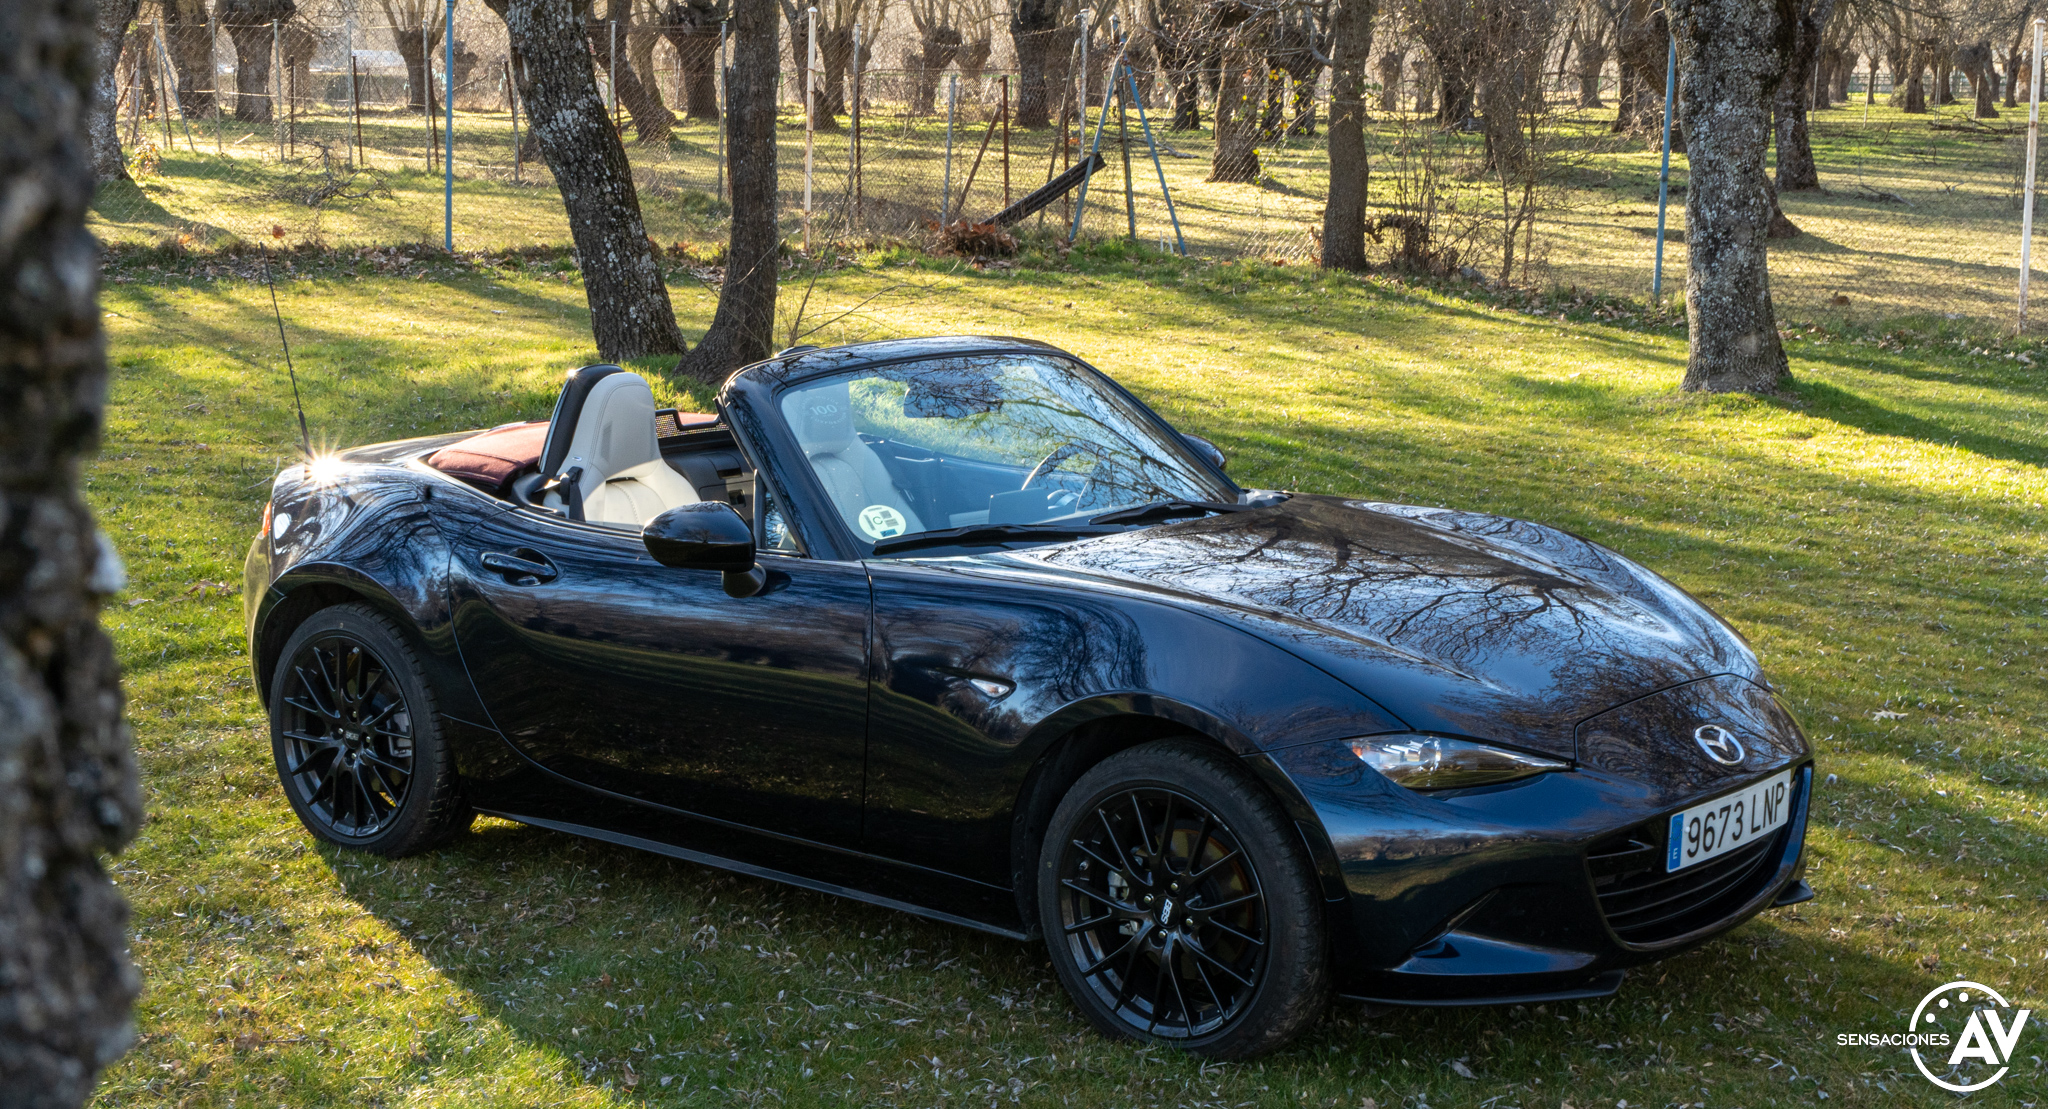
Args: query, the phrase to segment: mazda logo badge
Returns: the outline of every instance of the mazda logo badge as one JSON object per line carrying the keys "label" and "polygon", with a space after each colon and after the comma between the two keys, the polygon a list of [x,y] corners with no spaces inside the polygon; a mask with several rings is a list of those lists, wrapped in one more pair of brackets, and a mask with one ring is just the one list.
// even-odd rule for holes
{"label": "mazda logo badge", "polygon": [[1709,758],[1720,764],[1732,766],[1741,764],[1745,757],[1745,750],[1733,733],[1721,725],[1709,724],[1697,728],[1694,733],[1695,742]]}

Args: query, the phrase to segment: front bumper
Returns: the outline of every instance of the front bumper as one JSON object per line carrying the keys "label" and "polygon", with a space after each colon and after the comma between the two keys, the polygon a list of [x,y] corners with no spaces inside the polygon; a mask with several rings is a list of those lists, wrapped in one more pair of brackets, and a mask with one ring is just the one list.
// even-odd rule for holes
{"label": "front bumper", "polygon": [[[1801,740],[1783,744],[1769,764],[1705,787],[1691,781],[1683,794],[1589,766],[1496,787],[1422,795],[1394,786],[1361,764],[1345,743],[1316,744],[1269,753],[1315,812],[1326,840],[1325,886],[1332,899],[1332,956],[1341,994],[1394,1005],[1454,1005],[1544,1001],[1612,994],[1627,969],[1687,949],[1733,928],[1774,903],[1805,900],[1803,845],[1812,789],[1812,760]],[[1663,871],[1664,836],[1670,813],[1791,766],[1794,790],[1786,824],[1756,844],[1670,875]]]}

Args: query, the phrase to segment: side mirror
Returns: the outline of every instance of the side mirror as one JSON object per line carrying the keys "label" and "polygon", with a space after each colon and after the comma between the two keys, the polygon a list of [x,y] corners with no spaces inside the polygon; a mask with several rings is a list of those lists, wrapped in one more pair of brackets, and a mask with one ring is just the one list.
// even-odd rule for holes
{"label": "side mirror", "polygon": [[730,505],[715,500],[679,506],[659,514],[642,529],[643,542],[651,556],[662,565],[684,569],[721,571],[726,592],[737,599],[758,594],[766,584],[766,573],[756,565],[754,542],[750,528]]}
{"label": "side mirror", "polygon": [[1227,458],[1215,444],[1205,438],[1181,432],[1181,437],[1196,454],[1203,458],[1220,471],[1226,470]]}

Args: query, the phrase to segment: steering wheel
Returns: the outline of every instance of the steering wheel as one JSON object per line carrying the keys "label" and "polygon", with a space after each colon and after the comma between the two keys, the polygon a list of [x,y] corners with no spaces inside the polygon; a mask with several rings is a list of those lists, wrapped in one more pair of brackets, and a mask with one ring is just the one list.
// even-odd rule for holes
{"label": "steering wheel", "polygon": [[1084,453],[1088,449],[1077,443],[1069,441],[1057,446],[1047,453],[1029,472],[1019,487],[1019,491],[1027,490],[1040,478],[1056,470],[1061,463],[1079,453]]}

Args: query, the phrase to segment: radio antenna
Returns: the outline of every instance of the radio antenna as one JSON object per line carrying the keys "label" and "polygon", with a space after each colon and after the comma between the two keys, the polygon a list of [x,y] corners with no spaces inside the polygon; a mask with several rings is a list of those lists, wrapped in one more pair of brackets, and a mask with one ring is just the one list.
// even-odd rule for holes
{"label": "radio antenna", "polygon": [[302,402],[291,357],[270,267],[268,249],[263,252],[265,279],[273,305],[274,317],[291,383],[297,420],[301,434],[300,444],[303,456],[309,460],[312,456],[309,434]]}

